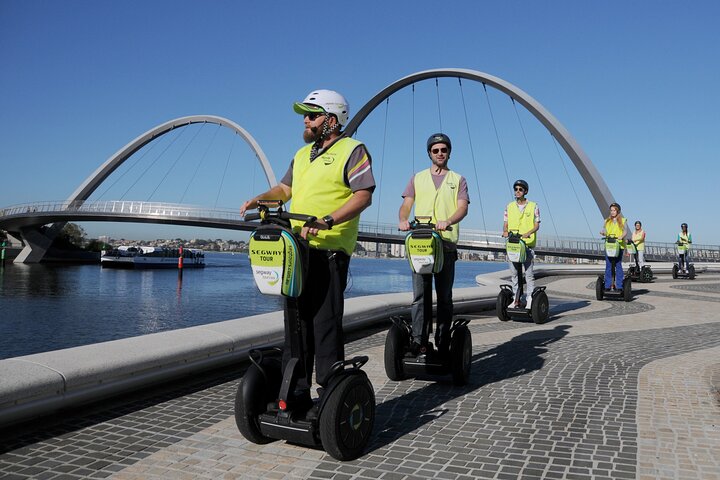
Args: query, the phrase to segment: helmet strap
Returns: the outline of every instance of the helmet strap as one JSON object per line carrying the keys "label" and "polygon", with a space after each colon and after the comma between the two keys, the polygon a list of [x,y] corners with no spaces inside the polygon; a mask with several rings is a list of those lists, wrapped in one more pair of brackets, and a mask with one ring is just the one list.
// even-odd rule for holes
{"label": "helmet strap", "polygon": [[321,132],[317,139],[314,143],[311,149],[310,155],[310,159],[313,160],[316,158],[319,152],[322,148],[324,142],[328,134],[338,129],[340,125],[337,123],[332,127],[329,126],[330,113],[325,113]]}

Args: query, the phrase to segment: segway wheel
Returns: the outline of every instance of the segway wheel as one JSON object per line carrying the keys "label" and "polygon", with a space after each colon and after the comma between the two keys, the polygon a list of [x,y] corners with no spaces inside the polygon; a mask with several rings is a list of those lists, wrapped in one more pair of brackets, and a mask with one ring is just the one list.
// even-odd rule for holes
{"label": "segway wheel", "polygon": [[674,264],[673,266],[672,273],[672,277],[673,279],[677,279],[678,278],[678,274],[679,268],[677,264]]}
{"label": "segway wheel", "polygon": [[642,268],[641,275],[641,282],[645,283],[649,283],[652,282],[653,278],[653,273],[650,267],[646,266]]}
{"label": "segway wheel", "polygon": [[508,314],[507,309],[510,304],[512,300],[512,293],[508,290],[504,289],[500,291],[497,297],[496,304],[496,310],[498,318],[502,321],[509,321],[510,317]]}
{"label": "segway wheel", "polygon": [[384,362],[386,374],[390,380],[399,381],[406,378],[403,366],[402,359],[404,355],[406,346],[408,345],[409,339],[406,331],[394,324],[392,324],[388,332],[386,338],[384,354]]}
{"label": "segway wheel", "polygon": [[322,444],[325,451],[334,458],[341,461],[353,460],[360,456],[369,442],[375,419],[375,398],[372,385],[364,372],[345,375],[337,386],[331,391],[320,417],[320,435]]}
{"label": "segway wheel", "polygon": [[268,385],[259,369],[253,364],[240,381],[236,395],[235,402],[235,418],[238,429],[243,436],[249,441],[256,444],[266,444],[275,440],[275,439],[264,436],[261,431],[259,424],[259,415],[265,412],[267,408],[267,403],[273,400],[272,395],[268,392],[273,391],[276,395],[280,388],[273,388]]}
{"label": "segway wheel", "polygon": [[602,275],[597,277],[595,289],[596,291],[596,299],[599,300],[603,300],[604,294],[604,275]]}
{"label": "segway wheel", "polygon": [[632,297],[632,282],[630,279],[626,279],[623,283],[623,298],[625,302],[627,302],[631,301]]}
{"label": "segway wheel", "polygon": [[450,350],[450,366],[452,374],[453,384],[457,386],[461,386],[467,384],[469,379],[471,367],[472,353],[472,342],[470,330],[465,326],[455,330],[451,339]]}
{"label": "segway wheel", "polygon": [[690,280],[694,280],[695,276],[695,270],[694,265],[690,265],[688,268],[688,277]]}
{"label": "segway wheel", "polygon": [[541,291],[536,294],[532,301],[531,312],[531,316],[533,320],[536,324],[541,324],[546,322],[549,316],[549,301],[547,295],[544,291]]}

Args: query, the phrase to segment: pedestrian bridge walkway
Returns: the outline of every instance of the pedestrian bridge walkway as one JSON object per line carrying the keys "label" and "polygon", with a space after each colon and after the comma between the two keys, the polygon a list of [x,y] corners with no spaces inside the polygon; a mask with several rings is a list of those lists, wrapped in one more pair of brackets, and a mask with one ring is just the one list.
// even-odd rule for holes
{"label": "pedestrian bridge walkway", "polygon": [[[39,202],[8,207],[0,210],[0,228],[12,232],[55,222],[112,221],[158,223],[249,231],[257,227],[257,222],[245,222],[237,209],[222,209],[169,203],[134,201],[88,201],[69,204],[65,202]],[[537,254],[543,256],[585,259],[604,259],[604,244],[600,238],[561,237],[543,234],[539,239],[535,250]],[[458,246],[467,250],[492,252],[504,255],[505,243],[500,231],[482,231],[462,228]],[[360,222],[358,241],[382,244],[403,244],[405,236],[399,233],[396,224]],[[676,260],[676,244],[666,242],[646,242],[645,260],[655,262]],[[720,246],[708,245],[693,245],[691,256],[695,262],[720,262]]]}
{"label": "pedestrian bridge walkway", "polygon": [[[469,385],[455,388],[449,380],[415,379],[394,383],[385,377],[382,357],[387,323],[367,313],[384,307],[386,317],[409,301],[409,293],[397,305],[388,299],[365,298],[348,300],[348,316],[357,321],[348,341],[347,354],[370,355],[366,368],[375,389],[378,407],[373,437],[366,455],[352,462],[339,463],[323,452],[278,441],[263,446],[247,443],[238,432],[233,419],[234,394],[245,363],[153,386],[28,424],[10,426],[0,433],[0,478],[111,478],[115,479],[254,478],[654,478],[713,479],[720,473],[720,408],[717,397],[720,378],[720,274],[707,270],[694,281],[673,280],[663,273],[650,284],[635,284],[635,298],[630,303],[594,300],[594,274],[559,270],[539,281],[547,286],[552,315],[544,326],[525,321],[499,322],[491,306],[503,273],[483,276],[479,288],[457,290],[461,309],[467,309],[473,338],[473,367]],[[188,331],[200,342],[200,332],[230,332],[228,324]],[[94,349],[85,354],[73,348],[76,363],[99,361]],[[103,373],[86,368],[74,374],[102,380]],[[108,361],[114,354],[113,342],[99,346]],[[160,345],[179,332],[166,332],[153,340]],[[32,356],[38,369],[44,357]]]}

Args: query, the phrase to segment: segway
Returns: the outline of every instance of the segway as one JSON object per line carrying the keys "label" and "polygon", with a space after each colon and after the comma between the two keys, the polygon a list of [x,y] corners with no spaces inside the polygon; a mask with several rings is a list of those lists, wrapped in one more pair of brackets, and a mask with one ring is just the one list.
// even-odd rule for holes
{"label": "segway", "polygon": [[[525,281],[523,269],[523,265],[527,257],[527,247],[519,232],[509,232],[508,239],[506,243],[506,254],[508,259],[517,270],[518,278],[518,288],[517,295],[513,296],[512,285],[504,284],[500,286],[501,290],[496,301],[496,310],[498,317],[501,321],[509,321],[514,316],[522,316],[531,318],[537,324],[543,324],[549,318],[549,301],[544,286],[536,286],[531,294],[532,303],[529,309],[522,306],[520,302],[523,294]],[[514,302],[518,307],[509,308],[510,304]]]}
{"label": "segway", "polygon": [[687,278],[694,281],[696,274],[694,265],[687,261],[688,257],[689,247],[688,243],[680,241],[676,241],[676,247],[679,257],[681,254],[684,261],[682,265],[679,261],[673,265],[672,274],[673,279],[682,278]]}
{"label": "segway", "polygon": [[368,360],[368,356],[358,356],[351,359],[337,362],[332,366],[327,385],[319,399],[312,400],[308,395],[297,398],[294,393],[306,356],[301,339],[301,323],[304,319],[299,318],[297,298],[302,292],[309,254],[307,243],[292,232],[289,219],[295,219],[312,226],[317,217],[284,212],[281,201],[258,201],[258,213],[245,216],[246,221],[261,219],[260,225],[251,235],[249,243],[249,257],[256,285],[263,294],[282,295],[286,299],[290,324],[291,358],[282,372],[282,348],[275,347],[251,350],[249,356],[252,363],[239,383],[235,401],[235,420],[240,433],[249,441],[258,444],[265,444],[278,439],[313,447],[321,447],[334,458],[342,461],[355,459],[362,454],[369,441],[375,418],[375,400],[373,388],[366,374],[361,368]]}
{"label": "segway", "polygon": [[386,337],[384,359],[386,373],[389,379],[397,381],[413,376],[450,374],[454,385],[465,385],[468,381],[471,367],[472,345],[471,333],[468,327],[469,319],[455,319],[450,328],[450,340],[448,350],[444,352],[437,348],[429,341],[433,319],[432,288],[433,274],[442,271],[444,256],[441,236],[434,230],[435,225],[431,223],[431,217],[417,217],[410,225],[411,230],[405,238],[406,253],[412,272],[422,275],[423,285],[423,322],[420,345],[417,350],[412,348],[412,320],[407,318],[391,317],[392,323]]}
{"label": "segway", "polygon": [[628,277],[624,278],[622,290],[615,287],[615,276],[617,263],[621,261],[619,257],[620,253],[620,246],[617,238],[612,236],[604,237],[606,255],[610,258],[617,258],[617,262],[613,264],[612,269],[612,277],[611,288],[608,290],[605,289],[605,275],[599,275],[596,281],[595,287],[597,300],[602,300],[605,298],[623,299],[626,303],[632,300],[632,279]]}
{"label": "segway", "polygon": [[636,244],[631,240],[627,240],[627,250],[630,255],[632,260],[634,260],[634,265],[629,266],[626,277],[638,282],[645,283],[652,282],[654,276],[650,266],[646,265],[640,268],[639,257]]}

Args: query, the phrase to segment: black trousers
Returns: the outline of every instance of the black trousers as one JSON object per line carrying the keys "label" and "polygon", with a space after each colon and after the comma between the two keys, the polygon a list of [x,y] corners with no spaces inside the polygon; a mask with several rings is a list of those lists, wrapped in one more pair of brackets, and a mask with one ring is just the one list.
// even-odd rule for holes
{"label": "black trousers", "polygon": [[[344,308],[344,291],[346,287],[350,256],[342,252],[310,249],[308,267],[302,294],[296,299],[290,299],[286,301],[284,318],[285,334],[283,357],[283,370],[292,356],[302,356],[300,364],[300,377],[296,386],[297,391],[309,389],[312,384],[313,362],[314,356],[317,369],[317,383],[321,386],[326,386],[328,374],[332,365],[337,361],[344,360],[344,337],[342,323]],[[298,315],[299,323],[294,320],[293,315]]]}

